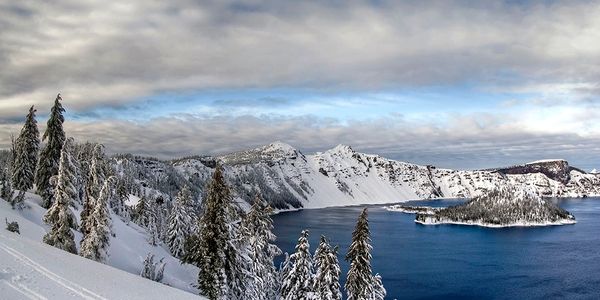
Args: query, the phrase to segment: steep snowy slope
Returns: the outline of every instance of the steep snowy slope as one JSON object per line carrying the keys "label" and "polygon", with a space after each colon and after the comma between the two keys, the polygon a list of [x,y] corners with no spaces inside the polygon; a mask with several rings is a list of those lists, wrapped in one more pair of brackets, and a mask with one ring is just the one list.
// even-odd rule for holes
{"label": "steep snowy slope", "polygon": [[[107,262],[107,266],[101,266],[100,269],[111,269],[109,266],[122,270],[141,280],[148,281],[139,276],[144,258],[149,253],[153,253],[157,259],[163,258],[166,263],[163,283],[187,292],[182,293],[191,295],[199,293],[193,286],[197,278],[197,268],[189,265],[181,265],[179,261],[170,255],[168,251],[160,246],[151,246],[147,241],[146,231],[133,223],[126,224],[117,215],[112,215],[113,223],[113,229],[115,236],[111,238],[111,244],[109,252],[110,256]],[[21,211],[12,209],[6,201],[0,198],[0,220],[18,221],[21,233],[17,242],[25,245],[40,244],[43,236],[48,228],[41,220],[46,210],[39,206],[40,199],[38,195],[28,193],[26,199],[27,208]],[[65,253],[66,257],[63,261],[71,259],[78,261],[83,258]],[[75,231],[75,239],[78,247],[82,235]],[[47,267],[56,272],[69,272],[66,270],[54,269],[61,265]],[[2,261],[5,257],[4,253],[0,256],[0,269],[4,266]],[[41,251],[45,251],[46,245],[34,246]],[[128,299],[128,297],[107,297],[111,299]],[[2,225],[1,234],[9,234]],[[161,287],[165,285],[149,281]],[[6,241],[0,239],[0,246]],[[79,216],[79,212],[75,212],[76,216]],[[102,281],[109,280],[103,277]],[[92,273],[89,278],[94,278]],[[94,265],[99,264],[91,261]],[[51,299],[55,297],[47,297]]]}
{"label": "steep snowy slope", "polygon": [[5,230],[0,230],[0,299],[135,299],[201,299],[199,296],[152,281],[66,252]]}
{"label": "steep snowy slope", "polygon": [[[513,167],[485,170],[463,171],[444,169],[439,169],[433,166],[423,166],[387,159],[380,156],[358,153],[348,146],[340,145],[330,150],[312,155],[306,155],[286,143],[277,142],[258,148],[216,157],[192,157],[163,163],[163,169],[173,168],[179,176],[186,178],[202,192],[203,187],[217,162],[223,163],[228,178],[241,203],[250,201],[258,190],[277,209],[308,208],[365,204],[382,204],[414,199],[425,199],[442,197],[451,198],[473,197],[486,190],[509,183],[516,184],[545,197],[555,197],[568,196],[579,197],[600,195],[600,177],[569,166],[565,160],[546,160]],[[156,170],[155,160],[152,167]]]}

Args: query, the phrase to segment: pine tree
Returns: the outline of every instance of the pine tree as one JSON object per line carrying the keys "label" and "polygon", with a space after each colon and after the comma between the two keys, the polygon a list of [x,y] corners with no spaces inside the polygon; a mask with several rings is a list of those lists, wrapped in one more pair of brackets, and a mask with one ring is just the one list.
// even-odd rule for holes
{"label": "pine tree", "polygon": [[142,195],[135,207],[134,211],[135,215],[134,222],[139,225],[145,228],[149,227],[148,226],[150,215],[151,213],[146,196]]}
{"label": "pine tree", "polygon": [[1,173],[1,177],[0,179],[2,182],[2,186],[0,190],[0,197],[9,202],[12,202],[13,194],[13,192],[11,184],[11,180],[9,175],[7,169],[1,168],[3,169],[0,169]]}
{"label": "pine tree", "polygon": [[148,242],[153,246],[154,246],[158,245],[160,240],[159,235],[159,227],[157,219],[157,216],[155,211],[153,211],[149,213],[147,227],[146,227],[148,234]]}
{"label": "pine tree", "polygon": [[96,144],[93,149],[92,154],[91,161],[89,165],[89,172],[86,184],[84,198],[83,202],[84,202],[82,211],[80,215],[81,223],[81,231],[85,236],[90,230],[91,224],[93,221],[89,218],[96,206],[96,200],[100,196],[100,192],[104,185],[106,180],[105,163],[103,151],[103,146],[100,144]]}
{"label": "pine tree", "polygon": [[289,263],[290,265],[288,271],[282,275],[281,299],[286,300],[301,300],[314,299],[313,284],[313,264],[310,252],[310,246],[308,240],[308,230],[303,230],[295,248],[296,252],[289,257]]}
{"label": "pine tree", "polygon": [[108,204],[114,192],[113,186],[115,181],[114,177],[110,177],[105,180],[97,200],[95,202],[94,209],[88,217],[89,232],[84,237],[81,243],[81,251],[80,255],[86,258],[101,262],[105,262],[109,255],[110,238],[112,234],[112,221]]}
{"label": "pine tree", "polygon": [[247,288],[245,294],[247,299],[275,299],[278,291],[278,273],[274,265],[274,258],[281,254],[281,250],[275,245],[271,243],[275,241],[276,237],[272,232],[273,226],[273,222],[270,215],[273,211],[271,207],[257,194],[250,210],[242,222],[242,230],[245,236],[248,246],[249,269],[250,275],[246,283]]}
{"label": "pine tree", "polygon": [[192,198],[190,188],[186,185],[178,194],[175,200],[175,204],[169,217],[167,230],[166,243],[173,255],[180,258],[183,257],[185,240],[189,237],[192,232],[194,214],[191,205]]}
{"label": "pine tree", "polygon": [[324,236],[321,236],[320,244],[315,252],[314,258],[315,262],[315,285],[314,289],[318,299],[329,300],[341,300],[342,296],[340,289],[340,285],[339,281],[340,275],[340,268],[337,256],[337,247],[332,248],[327,240]]}
{"label": "pine tree", "polygon": [[154,281],[161,282],[164,276],[164,269],[166,264],[163,257],[159,262],[155,263],[154,260],[154,254],[148,253],[143,263],[143,267],[140,276],[147,278]]}
{"label": "pine tree", "polygon": [[125,205],[125,202],[128,198],[129,193],[128,192],[124,180],[120,179],[118,182],[114,197],[111,203],[111,207],[115,213],[123,219],[127,221],[129,220],[129,215]]}
{"label": "pine tree", "polygon": [[47,128],[41,140],[47,140],[46,145],[40,154],[36,178],[37,191],[43,200],[42,206],[47,209],[52,205],[54,193],[53,188],[50,182],[51,177],[57,175],[59,171],[59,163],[61,155],[61,150],[66,138],[63,128],[64,117],[63,114],[65,110],[60,102],[62,99],[59,93],[55,100],[54,106],[52,107],[50,117],[47,123]]}
{"label": "pine tree", "polygon": [[204,213],[200,219],[199,234],[192,237],[199,245],[191,247],[197,253],[188,253],[184,258],[184,262],[196,265],[199,269],[198,281],[201,294],[211,299],[240,299],[244,296],[243,291],[245,276],[243,269],[243,256],[239,248],[238,240],[240,235],[237,220],[237,213],[234,206],[230,188],[226,184],[221,165],[216,167],[212,178],[207,187],[206,197],[204,201]]}
{"label": "pine tree", "polygon": [[359,216],[355,229],[352,236],[352,242],[346,255],[346,259],[350,264],[350,268],[348,272],[345,287],[348,296],[348,300],[355,300],[372,299],[374,292],[374,277],[372,273],[370,261],[372,257],[371,255],[372,247],[370,244],[370,233],[368,223],[368,212],[366,207]]}
{"label": "pine tree", "polygon": [[75,216],[70,207],[72,201],[76,198],[77,190],[74,184],[75,178],[73,173],[75,166],[71,153],[72,149],[72,139],[66,139],[61,152],[58,174],[55,179],[56,183],[53,197],[55,200],[44,216],[43,221],[51,227],[50,231],[43,237],[43,241],[48,244],[63,250],[73,253],[77,252],[74,240],[74,236],[71,228],[76,229],[77,225]]}
{"label": "pine tree", "polygon": [[39,133],[35,116],[36,111],[33,105],[29,111],[24,125],[15,143],[15,155],[13,163],[12,180],[12,184],[15,189],[26,191],[33,187],[40,141],[39,138]]}
{"label": "pine tree", "polygon": [[384,300],[387,292],[386,291],[383,285],[382,279],[380,275],[376,274],[373,278],[374,282],[373,286],[374,286],[373,292],[374,291],[372,299],[375,300]]}

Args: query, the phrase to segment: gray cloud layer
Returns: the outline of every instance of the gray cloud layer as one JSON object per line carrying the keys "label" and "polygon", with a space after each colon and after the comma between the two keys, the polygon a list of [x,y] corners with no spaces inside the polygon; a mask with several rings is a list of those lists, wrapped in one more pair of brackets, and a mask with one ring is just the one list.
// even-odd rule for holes
{"label": "gray cloud layer", "polygon": [[295,86],[328,89],[373,89],[389,87],[446,84],[480,81],[489,85],[570,82],[596,84],[599,78],[600,48],[600,4],[587,1],[515,3],[511,2],[436,1],[378,1],[374,2],[352,1],[161,1],[134,0],[125,2],[109,1],[14,1],[2,0],[0,4],[0,104],[4,116],[23,111],[23,107],[50,97],[61,90],[76,110],[100,105],[115,105],[161,91],[210,88]]}

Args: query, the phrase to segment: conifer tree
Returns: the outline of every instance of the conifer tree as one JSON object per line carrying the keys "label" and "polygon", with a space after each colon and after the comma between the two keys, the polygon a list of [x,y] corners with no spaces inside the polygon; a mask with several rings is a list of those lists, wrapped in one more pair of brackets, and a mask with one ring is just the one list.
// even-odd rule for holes
{"label": "conifer tree", "polygon": [[85,189],[82,211],[80,215],[81,223],[81,231],[85,236],[90,230],[91,224],[93,221],[89,218],[96,206],[96,201],[100,195],[100,192],[104,185],[106,180],[105,163],[103,151],[103,146],[100,144],[96,144],[92,151],[91,161],[89,165],[89,171]]}
{"label": "conifer tree", "polygon": [[193,224],[193,218],[194,214],[191,206],[192,196],[189,188],[186,184],[178,194],[175,200],[175,203],[169,217],[167,230],[166,243],[173,255],[180,258],[183,257],[185,240],[189,237],[192,232]]}
{"label": "conifer tree", "polygon": [[153,211],[149,213],[148,218],[148,223],[146,228],[148,233],[148,242],[153,246],[154,246],[158,245],[160,240],[159,235],[159,227],[158,225],[156,212]]}
{"label": "conifer tree", "polygon": [[7,169],[1,168],[3,169],[0,169],[1,173],[1,177],[0,179],[2,182],[2,186],[0,190],[0,197],[9,202],[11,202],[13,197],[13,192],[11,184],[11,179],[8,173]]}
{"label": "conifer tree", "polygon": [[244,233],[248,246],[249,269],[250,275],[246,283],[247,288],[245,294],[247,299],[275,299],[278,291],[278,273],[274,265],[274,260],[275,256],[280,255],[282,251],[275,245],[271,243],[275,241],[276,237],[272,232],[273,226],[273,222],[270,215],[274,210],[257,194],[250,210],[242,222],[242,229]]}
{"label": "conifer tree", "polygon": [[36,180],[37,191],[43,200],[42,206],[47,209],[52,205],[54,193],[53,188],[50,182],[51,177],[58,174],[59,164],[62,147],[66,138],[63,128],[64,116],[63,117],[64,109],[60,101],[62,99],[59,93],[55,100],[54,106],[52,107],[50,117],[47,123],[47,127],[41,140],[48,140],[39,157],[39,161],[36,176]]}
{"label": "conifer tree", "polygon": [[346,259],[350,264],[350,268],[348,272],[345,287],[348,296],[348,300],[353,300],[372,299],[375,292],[375,284],[376,278],[372,275],[371,262],[372,254],[371,256],[372,247],[370,244],[370,233],[368,223],[368,212],[366,207],[359,216],[355,229],[352,236],[352,242],[347,252]]}
{"label": "conifer tree", "polygon": [[314,256],[315,268],[315,285],[314,289],[317,299],[330,300],[341,300],[342,296],[340,289],[340,285],[339,281],[340,275],[340,268],[337,256],[337,247],[333,248],[331,246],[325,237],[321,236],[320,242]]}
{"label": "conifer tree", "polygon": [[313,264],[310,252],[310,246],[308,240],[308,230],[303,230],[295,248],[296,252],[289,257],[289,262],[288,271],[282,274],[281,300],[305,300],[314,299],[313,282]]}
{"label": "conifer tree", "polygon": [[151,212],[148,203],[148,201],[145,195],[142,195],[139,200],[135,207],[134,211],[135,213],[135,220],[134,218],[135,223],[143,227],[147,228],[148,226],[150,216]]}
{"label": "conifer tree", "polygon": [[192,247],[196,253],[190,253],[184,257],[184,262],[196,265],[199,269],[198,281],[201,294],[211,299],[242,299],[245,275],[243,269],[244,265],[242,253],[237,242],[240,236],[239,227],[236,223],[238,218],[234,205],[230,189],[226,183],[223,174],[222,167],[218,165],[207,187],[206,197],[204,201],[204,213],[200,219],[199,234],[192,237],[197,241],[197,246]]}
{"label": "conifer tree", "polygon": [[74,240],[74,236],[72,230],[77,228],[76,218],[70,207],[71,203],[77,197],[77,189],[74,184],[75,178],[74,174],[75,164],[71,155],[72,147],[72,139],[66,139],[62,148],[61,152],[58,175],[55,178],[56,184],[53,197],[55,200],[44,216],[43,221],[51,227],[50,231],[43,237],[43,241],[48,244],[63,250],[73,253],[77,252]]}
{"label": "conifer tree", "polygon": [[15,143],[15,154],[12,165],[13,169],[12,174],[12,184],[15,189],[26,191],[33,187],[35,176],[39,146],[39,133],[35,116],[36,111],[33,106],[31,106],[24,125]]}
{"label": "conifer tree", "polygon": [[113,201],[111,203],[111,207],[116,214],[127,221],[129,220],[129,215],[124,202],[128,199],[128,192],[125,185],[124,180],[120,179],[118,182],[115,193],[115,197],[113,197]]}
{"label": "conifer tree", "polygon": [[380,275],[376,274],[373,279],[374,281],[374,293],[372,299],[375,300],[384,300],[386,295],[386,291],[383,285],[382,279]]}
{"label": "conifer tree", "polygon": [[110,238],[112,234],[112,221],[108,204],[114,192],[113,186],[115,181],[114,177],[110,177],[105,180],[99,195],[94,204],[94,209],[88,217],[88,231],[81,243],[81,249],[80,256],[100,262],[105,262],[109,255]]}
{"label": "conifer tree", "polygon": [[163,278],[164,274],[164,269],[166,264],[163,257],[159,262],[155,263],[154,260],[154,254],[148,253],[143,263],[143,267],[140,276],[144,277],[154,281],[161,282]]}

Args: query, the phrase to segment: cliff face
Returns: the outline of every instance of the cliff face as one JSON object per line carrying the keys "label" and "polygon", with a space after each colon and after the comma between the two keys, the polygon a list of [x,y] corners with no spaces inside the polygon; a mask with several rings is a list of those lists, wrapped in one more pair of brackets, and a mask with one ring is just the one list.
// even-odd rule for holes
{"label": "cliff face", "polygon": [[519,175],[528,174],[539,173],[543,174],[547,177],[556,181],[566,184],[570,181],[570,172],[576,169],[569,166],[568,162],[564,160],[543,160],[512,167],[496,169],[496,172],[503,174]]}
{"label": "cliff face", "polygon": [[518,166],[488,170],[463,171],[437,168],[433,166],[424,166],[387,159],[377,155],[371,155],[357,152],[348,146],[341,145],[324,152],[307,155],[285,143],[273,143],[263,147],[216,157],[192,157],[163,163],[166,169],[173,169],[178,177],[187,178],[201,190],[212,173],[216,161],[224,164],[226,174],[235,191],[237,198],[249,203],[258,190],[273,206],[280,209],[299,208],[315,208],[333,206],[392,203],[407,200],[437,198],[471,198],[496,187],[508,184],[525,187],[541,197],[579,197],[600,195],[600,176],[589,174],[570,166],[563,160],[540,161]]}

